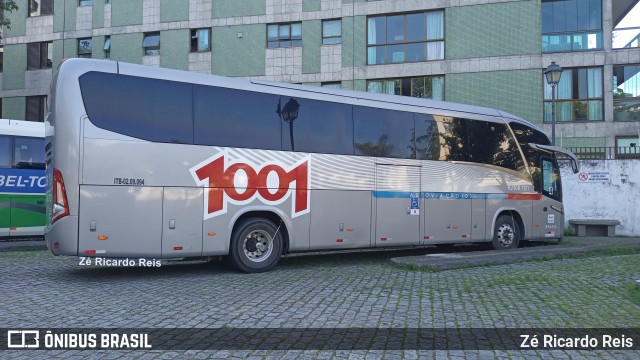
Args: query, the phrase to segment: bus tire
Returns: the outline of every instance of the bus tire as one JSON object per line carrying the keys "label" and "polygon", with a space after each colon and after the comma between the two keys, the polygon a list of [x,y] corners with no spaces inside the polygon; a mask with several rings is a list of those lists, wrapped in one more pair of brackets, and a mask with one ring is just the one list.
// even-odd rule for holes
{"label": "bus tire", "polygon": [[250,273],[255,273],[268,271],[277,265],[281,255],[283,243],[282,229],[277,227],[269,220],[262,218],[252,218],[242,221],[234,231],[231,242],[229,257],[230,263],[239,271]]}
{"label": "bus tire", "polygon": [[514,249],[518,247],[520,239],[518,225],[515,219],[507,215],[501,215],[496,221],[492,243],[493,248],[496,250],[503,250]]}

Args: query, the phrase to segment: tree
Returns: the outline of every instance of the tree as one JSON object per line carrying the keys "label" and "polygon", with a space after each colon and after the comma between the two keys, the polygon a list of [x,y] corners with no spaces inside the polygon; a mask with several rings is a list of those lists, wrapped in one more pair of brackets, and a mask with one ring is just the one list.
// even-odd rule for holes
{"label": "tree", "polygon": [[366,156],[383,157],[387,157],[392,154],[394,150],[394,146],[390,144],[387,144],[388,134],[382,134],[379,139],[377,143],[373,143],[369,141],[362,143],[355,143],[354,145],[357,151],[357,153]]}
{"label": "tree", "polygon": [[[11,29],[10,24],[10,20],[5,17],[6,12],[11,12],[17,10],[18,10],[18,6],[14,0],[0,0],[0,28],[5,27],[8,29]],[[2,39],[1,33],[0,35],[0,39]]]}

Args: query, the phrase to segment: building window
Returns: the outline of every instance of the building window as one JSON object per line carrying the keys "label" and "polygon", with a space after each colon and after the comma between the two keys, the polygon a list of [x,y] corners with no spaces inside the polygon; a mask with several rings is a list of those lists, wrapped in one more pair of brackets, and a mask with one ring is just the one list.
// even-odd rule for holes
{"label": "building window", "polygon": [[79,59],[80,58],[91,58],[92,56],[92,38],[81,38],[83,39],[78,39],[78,48],[77,50]]}
{"label": "building window", "polygon": [[93,1],[91,0],[79,0],[79,6],[91,6],[93,5]]}
{"label": "building window", "polygon": [[149,33],[145,34],[143,42],[144,55],[148,56],[159,55],[160,53],[160,35],[159,31],[154,33]]}
{"label": "building window", "polygon": [[28,17],[32,17],[44,15],[53,15],[53,0],[28,0]]}
{"label": "building window", "polygon": [[394,79],[389,79],[371,80],[367,82],[367,92],[380,93],[416,97],[437,100],[444,100],[444,76],[431,76],[429,77],[421,77]]}
{"label": "building window", "polygon": [[341,89],[341,82],[323,82],[322,84],[321,82],[321,87],[336,89]]}
{"label": "building window", "polygon": [[613,69],[614,97],[614,121],[640,121],[640,65],[628,65],[626,66],[615,66]]}
{"label": "building window", "polygon": [[191,52],[206,52],[211,50],[210,37],[211,29],[195,29],[191,30]]}
{"label": "building window", "polygon": [[3,50],[4,52],[3,46],[0,46],[0,73],[4,72],[3,71]]}
{"label": "building window", "polygon": [[602,4],[601,0],[542,0],[542,52],[551,52],[574,51],[597,49],[602,49],[603,45],[602,26]]}
{"label": "building window", "polygon": [[613,47],[614,49],[625,48],[635,48],[640,47],[640,1],[638,1],[630,11],[615,25],[612,36]]}
{"label": "building window", "polygon": [[[588,68],[565,68],[562,74],[560,82],[556,87],[556,121],[583,121],[594,120],[598,121],[603,120],[603,76],[601,67],[592,67]],[[546,81],[543,75],[544,89],[544,122],[551,122],[552,118],[552,88]]]}
{"label": "building window", "polygon": [[296,23],[278,24],[267,24],[267,48],[290,47],[297,47],[302,46],[302,41],[301,22]]}
{"label": "building window", "polygon": [[25,119],[28,121],[36,121],[43,122],[45,117],[45,112],[46,96],[26,96],[26,112]]}
{"label": "building window", "polygon": [[367,65],[413,62],[419,62],[431,60],[444,60],[444,12],[440,11],[409,14],[381,16],[368,18],[367,27]]}
{"label": "building window", "polygon": [[628,136],[616,136],[616,158],[618,159],[631,158],[640,159],[640,135],[632,135]]}
{"label": "building window", "polygon": [[110,47],[111,41],[110,36],[106,36],[105,39],[104,45],[103,47],[105,59],[110,59]]}
{"label": "building window", "polygon": [[105,0],[105,5],[107,5],[111,4],[111,0]]}
{"label": "building window", "polygon": [[342,42],[341,31],[341,19],[336,19],[332,20],[326,20],[322,22],[322,44],[338,44]]}
{"label": "building window", "polygon": [[52,42],[41,42],[37,43],[27,43],[27,70],[39,69],[52,68]]}

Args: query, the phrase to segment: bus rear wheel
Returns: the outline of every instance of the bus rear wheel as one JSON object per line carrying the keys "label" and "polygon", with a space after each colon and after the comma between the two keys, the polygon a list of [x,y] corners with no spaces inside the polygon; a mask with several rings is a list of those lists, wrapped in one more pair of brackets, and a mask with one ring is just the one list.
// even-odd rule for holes
{"label": "bus rear wheel", "polygon": [[240,271],[250,273],[264,272],[270,270],[277,265],[282,252],[283,240],[281,229],[277,228],[271,221],[261,218],[251,218],[243,221],[235,230],[232,237],[229,258],[232,265]]}
{"label": "bus rear wheel", "polygon": [[518,247],[520,239],[519,231],[517,223],[511,216],[501,215],[496,221],[492,243],[493,248],[496,250],[501,250],[514,249]]}

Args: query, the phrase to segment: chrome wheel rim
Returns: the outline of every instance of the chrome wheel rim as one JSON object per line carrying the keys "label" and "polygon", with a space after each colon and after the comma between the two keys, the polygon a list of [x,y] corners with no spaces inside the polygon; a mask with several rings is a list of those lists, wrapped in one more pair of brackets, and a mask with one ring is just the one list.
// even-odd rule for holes
{"label": "chrome wheel rim", "polygon": [[515,234],[513,229],[510,225],[506,224],[503,224],[498,228],[497,233],[497,237],[498,241],[502,247],[508,247],[512,245],[514,241],[515,237]]}
{"label": "chrome wheel rim", "polygon": [[253,262],[261,262],[267,259],[273,251],[273,238],[269,233],[263,230],[254,230],[248,233],[243,242],[243,248],[246,258]]}

